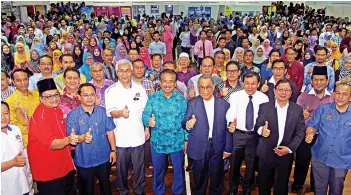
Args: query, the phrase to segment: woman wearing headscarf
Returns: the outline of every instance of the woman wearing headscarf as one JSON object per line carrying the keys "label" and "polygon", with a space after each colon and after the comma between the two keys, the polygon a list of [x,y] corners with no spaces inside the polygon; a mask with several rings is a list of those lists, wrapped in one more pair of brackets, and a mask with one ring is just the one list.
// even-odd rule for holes
{"label": "woman wearing headscarf", "polygon": [[142,43],[142,39],[140,35],[136,35],[135,40],[136,44],[139,49],[142,47],[144,47]]}
{"label": "woman wearing headscarf", "polygon": [[173,41],[173,37],[171,32],[171,28],[167,25],[165,27],[165,31],[163,33],[162,38],[162,42],[164,42],[166,46],[166,54],[163,59],[165,63],[166,62],[169,61],[173,61],[172,50]]}
{"label": "woman wearing headscarf", "polygon": [[332,42],[331,45],[331,51],[332,49],[331,57],[333,61],[331,65],[333,67],[334,71],[338,70],[340,65],[342,55],[340,51],[337,43],[336,42]]}
{"label": "woman wearing headscarf", "polygon": [[303,42],[303,41],[299,39],[298,41],[297,39],[294,45],[295,48],[297,52],[297,56],[296,56],[295,60],[301,60],[303,56],[302,57],[303,49],[303,45],[304,47]]}
{"label": "woman wearing headscarf", "polygon": [[116,43],[114,42],[110,42],[107,47],[107,48],[111,50],[114,57],[116,54],[115,52],[116,48]]}
{"label": "woman wearing headscarf", "polygon": [[144,64],[148,67],[149,70],[151,67],[151,60],[149,56],[149,52],[147,48],[146,47],[142,47],[141,46],[140,51],[139,59],[143,60]]}
{"label": "woman wearing headscarf", "polygon": [[28,67],[31,72],[35,75],[35,74],[39,74],[40,73],[39,64],[40,52],[35,48],[33,48],[30,52],[30,61],[28,63]]}
{"label": "woman wearing headscarf", "polygon": [[99,46],[95,46],[94,50],[93,51],[94,61],[97,62],[103,63],[102,54],[101,48]]}
{"label": "woman wearing headscarf", "polygon": [[256,65],[260,70],[262,65],[267,59],[267,58],[265,54],[263,46],[258,46],[255,53],[253,63],[256,64]]}
{"label": "woman wearing headscarf", "polygon": [[151,34],[149,32],[145,32],[144,34],[144,38],[143,45],[144,47],[149,48],[149,44],[150,45],[152,41]]}
{"label": "woman wearing headscarf", "polygon": [[342,65],[339,69],[335,71],[335,81],[337,82],[341,80],[347,79],[351,79],[351,57],[346,57],[348,58],[345,58]]}
{"label": "woman wearing headscarf", "polygon": [[7,46],[6,44],[2,46],[1,53],[1,70],[6,72],[9,73],[13,70],[14,66],[14,58],[10,49],[8,45]]}
{"label": "woman wearing headscarf", "polygon": [[91,53],[87,52],[85,52],[83,56],[83,64],[79,69],[79,71],[80,73],[85,75],[88,81],[91,81],[92,79],[90,72],[90,67],[95,61],[94,62],[94,57]]}
{"label": "woman wearing headscarf", "polygon": [[60,70],[61,67],[59,59],[62,54],[62,52],[58,49],[57,49],[53,51],[53,57],[52,55],[53,59],[53,71],[54,73]]}
{"label": "woman wearing headscarf", "polygon": [[253,55],[256,55],[256,51],[259,46],[261,45],[260,40],[256,38],[253,44],[249,49],[255,54]]}
{"label": "woman wearing headscarf", "polygon": [[231,60],[230,53],[230,51],[228,49],[224,48],[223,51],[225,55],[224,63],[224,67],[226,67],[227,63]]}
{"label": "woman wearing headscarf", "polygon": [[280,53],[280,55],[283,55],[284,51],[282,46],[282,42],[280,40],[276,40],[276,41],[273,46],[273,49],[278,49]]}
{"label": "woman wearing headscarf", "polygon": [[238,62],[239,64],[243,64],[244,50],[242,47],[237,47],[234,51],[234,53],[232,57],[232,60]]}
{"label": "woman wearing headscarf", "polygon": [[268,57],[270,52],[272,49],[272,47],[270,45],[270,40],[269,39],[265,39],[263,42],[263,45],[265,56]]}
{"label": "woman wearing headscarf", "polygon": [[[23,43],[25,48],[29,51],[30,50],[25,40],[24,36],[20,35],[19,34],[16,38],[16,43],[20,42]],[[16,48],[15,49],[16,51]]]}
{"label": "woman wearing headscarf", "polygon": [[75,45],[73,51],[73,57],[75,64],[75,68],[78,69],[83,65],[83,51],[80,45]]}
{"label": "woman wearing headscarf", "polygon": [[268,31],[266,26],[263,26],[260,30],[260,32],[257,38],[262,42],[263,42],[268,39],[269,41],[269,36]]}
{"label": "woman wearing headscarf", "polygon": [[115,53],[116,54],[114,58],[113,59],[113,63],[115,63],[120,60],[123,59],[129,59],[127,52],[127,50],[124,44],[120,43],[119,43],[116,48]]}
{"label": "woman wearing headscarf", "polygon": [[25,46],[21,41],[17,42],[15,46],[16,48],[16,52],[14,54],[14,59],[15,69],[20,68],[24,69],[28,66],[26,65],[30,60],[30,54],[29,50],[25,48]]}
{"label": "woman wearing headscarf", "polygon": [[302,61],[303,65],[305,66],[310,63],[314,62],[314,59],[313,52],[314,54],[313,50],[309,49],[306,51],[305,51],[304,55],[304,59]]}

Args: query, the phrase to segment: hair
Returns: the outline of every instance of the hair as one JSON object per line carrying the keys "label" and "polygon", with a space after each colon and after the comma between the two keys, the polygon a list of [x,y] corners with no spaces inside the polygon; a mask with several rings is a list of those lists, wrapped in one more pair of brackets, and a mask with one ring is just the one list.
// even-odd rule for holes
{"label": "hair", "polygon": [[274,65],[277,63],[283,63],[284,64],[284,68],[287,69],[288,68],[288,64],[282,59],[277,59],[273,61],[272,64],[272,68],[274,68]]}
{"label": "hair", "polygon": [[226,41],[227,40],[223,37],[220,37],[218,40],[218,42],[222,40]]}
{"label": "hair", "polygon": [[315,55],[319,50],[324,50],[326,53],[327,55],[328,53],[329,52],[327,48],[319,45],[317,45],[314,47],[314,51]]}
{"label": "hair", "polygon": [[251,50],[246,50],[244,53],[244,55],[249,52],[253,54],[251,55],[254,55],[254,52]]}
{"label": "hair", "polygon": [[122,64],[126,64],[130,65],[131,69],[133,69],[132,63],[128,60],[126,59],[121,59],[117,61],[116,64],[116,70],[118,70],[119,65]]}
{"label": "hair", "polygon": [[201,80],[203,80],[207,79],[211,80],[211,83],[214,84],[215,83],[213,78],[212,75],[204,74],[200,76],[198,80],[198,87],[199,85]]}
{"label": "hair", "polygon": [[258,81],[259,84],[260,82],[260,78],[259,74],[255,72],[250,71],[245,74],[244,75],[242,79],[243,79],[243,83],[245,81],[245,77],[246,78],[256,77]]}
{"label": "hair", "polygon": [[69,56],[73,58],[74,59],[72,55],[70,54],[64,54],[59,57],[59,62],[62,63],[63,57],[68,57]]}
{"label": "hair", "polygon": [[102,63],[98,62],[94,62],[91,66],[96,65],[100,65],[103,69],[104,65]]}
{"label": "hair", "polygon": [[226,72],[228,70],[228,66],[233,65],[235,65],[238,69],[239,70],[240,70],[240,66],[238,62],[234,61],[229,61],[226,65]]}
{"label": "hair", "polygon": [[[160,75],[160,79],[162,80],[162,76],[165,74],[173,74],[175,77],[175,81],[179,80],[178,79],[177,73],[173,70],[169,69],[165,69],[161,71]],[[166,62],[162,65],[165,65],[167,63],[171,63],[175,64],[172,62]]]}
{"label": "hair", "polygon": [[53,61],[53,60],[51,56],[47,55],[44,55],[39,57],[39,63],[41,59],[45,58],[49,58],[51,61],[52,63]]}
{"label": "hair", "polygon": [[139,50],[136,48],[131,48],[128,53],[131,51],[136,51],[139,55]]}
{"label": "hair", "polygon": [[204,32],[207,36],[207,34],[206,30],[201,30],[199,34],[202,35],[200,34]]}
{"label": "hair", "polygon": [[153,34],[153,35],[160,34],[158,31],[154,31]]}
{"label": "hair", "polygon": [[132,61],[132,65],[134,68],[135,63],[140,62],[144,63],[142,64],[145,65],[144,61],[140,59],[135,59],[137,60]]}
{"label": "hair", "polygon": [[96,93],[96,89],[94,85],[91,83],[83,83],[82,85],[81,83],[78,89],[78,93],[77,91],[78,95],[81,95],[82,88],[85,87],[92,87],[93,88],[95,93]]}
{"label": "hair", "polygon": [[1,73],[4,73],[6,78],[10,78],[9,74],[5,71],[3,70],[1,70]]}
{"label": "hair", "polygon": [[271,57],[274,52],[277,52],[279,55],[280,58],[281,56],[279,49],[272,49],[269,54],[269,57]]}
{"label": "hair", "polygon": [[102,54],[104,54],[106,52],[110,51],[111,53],[112,54],[113,54],[112,50],[107,48],[103,50]]}
{"label": "hair", "polygon": [[[215,62],[214,58],[210,57],[211,56],[207,56],[205,57],[204,57],[202,61],[204,61],[206,59],[210,59],[213,63],[214,66]],[[202,64],[201,62],[201,64],[200,67]]]}
{"label": "hair", "polygon": [[277,89],[277,87],[281,84],[288,83],[291,89],[292,89],[292,87],[289,81],[289,80],[284,78],[284,79],[279,80],[276,84],[274,88]]}
{"label": "hair", "polygon": [[72,67],[68,67],[68,69],[67,67],[63,74],[63,78],[66,78],[67,73],[71,71],[74,72],[76,72],[80,78],[80,73],[76,68]]}
{"label": "hair", "polygon": [[152,61],[154,57],[159,56],[162,60],[162,55],[158,53],[155,53],[151,55],[151,59]]}
{"label": "hair", "polygon": [[216,51],[214,54],[214,57],[220,54],[224,55],[225,57],[225,53],[221,50],[218,50],[220,51]]}
{"label": "hair", "polygon": [[295,52],[296,53],[297,52],[296,48],[292,47],[289,47],[285,49],[285,53],[287,53],[288,50],[291,50]]}
{"label": "hair", "polygon": [[3,101],[1,101],[1,104],[6,106],[8,109],[9,110],[10,110],[9,105],[7,102]]}
{"label": "hair", "polygon": [[26,73],[26,74],[29,80],[29,75],[27,71],[21,68],[18,69],[14,70],[11,75],[11,80],[14,80],[14,77],[15,73],[20,72]]}

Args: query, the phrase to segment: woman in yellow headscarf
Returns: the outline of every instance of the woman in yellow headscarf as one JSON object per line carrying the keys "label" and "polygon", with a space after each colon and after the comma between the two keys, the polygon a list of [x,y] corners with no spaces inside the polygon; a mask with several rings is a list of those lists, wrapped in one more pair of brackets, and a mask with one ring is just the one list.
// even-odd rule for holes
{"label": "woman in yellow headscarf", "polygon": [[60,42],[61,44],[65,43],[68,39],[68,32],[67,31],[63,31],[62,34],[62,36]]}
{"label": "woman in yellow headscarf", "polygon": [[332,42],[331,45],[331,51],[332,49],[331,57],[333,61],[332,60],[332,64],[331,64],[334,70],[334,71],[339,69],[340,63],[340,62],[342,55],[340,51],[339,50],[338,44],[336,42]]}
{"label": "woman in yellow headscarf", "polygon": [[225,48],[224,50],[223,48],[223,51],[225,54],[224,66],[225,68],[228,62],[229,62],[231,57],[230,56],[230,51],[229,50]]}
{"label": "woman in yellow headscarf", "polygon": [[21,42],[17,42],[15,46],[16,48],[16,52],[14,53],[14,57],[15,69],[18,68],[22,68],[24,69],[26,65],[26,63],[30,61],[30,52],[26,49],[25,45]]}
{"label": "woman in yellow headscarf", "polygon": [[53,72],[57,72],[61,67],[59,60],[59,59],[62,54],[62,52],[58,49],[57,49],[53,51]]}

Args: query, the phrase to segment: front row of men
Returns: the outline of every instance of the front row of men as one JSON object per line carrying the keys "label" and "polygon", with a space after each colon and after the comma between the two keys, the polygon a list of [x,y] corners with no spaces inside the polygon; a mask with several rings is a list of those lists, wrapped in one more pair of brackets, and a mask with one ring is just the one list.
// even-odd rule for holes
{"label": "front row of men", "polygon": [[[241,161],[245,159],[246,168],[243,183],[243,194],[251,194],[255,171],[259,172],[258,186],[260,195],[270,194],[274,180],[274,194],[288,194],[288,186],[293,157],[302,142],[310,143],[318,132],[318,138],[312,149],[312,164],[315,181],[315,194],[320,195],[327,194],[328,185],[331,194],[342,194],[343,184],[347,171],[351,166],[351,130],[351,110],[350,106],[351,94],[351,83],[341,83],[335,89],[333,102],[322,105],[311,115],[305,105],[300,106],[288,100],[292,94],[292,87],[288,79],[281,79],[274,86],[275,99],[271,102],[266,95],[259,91],[260,78],[258,74],[250,72],[243,76],[243,90],[232,93],[228,103],[224,99],[214,96],[215,87],[213,76],[204,74],[200,77],[197,84],[200,95],[186,102],[185,98],[175,90],[178,75],[173,70],[165,69],[160,76],[162,89],[148,97],[143,87],[132,80],[132,64],[126,60],[120,60],[116,67],[119,80],[105,91],[106,108],[95,105],[96,97],[95,87],[88,83],[80,85],[78,92],[81,105],[69,113],[65,122],[62,111],[58,107],[60,96],[53,79],[45,79],[37,82],[41,103],[35,111],[30,120],[29,127],[28,155],[33,177],[41,194],[60,195],[68,193],[73,184],[73,176],[74,164],[77,170],[82,194],[94,194],[94,178],[98,177],[101,194],[112,194],[109,178],[111,165],[116,162],[117,176],[117,188],[122,195],[128,195],[128,169],[131,160],[134,173],[134,194],[144,194],[145,180],[144,175],[144,142],[151,137],[151,151],[154,170],[153,190],[156,195],[165,193],[164,177],[167,164],[167,154],[171,157],[174,173],[174,181],[172,187],[173,194],[182,194],[185,188],[183,163],[185,151],[193,161],[193,170],[195,187],[194,194],[199,195],[206,194],[208,181],[210,177],[210,194],[224,194],[224,159],[229,158],[231,162],[229,194],[238,194]],[[319,85],[327,82],[327,70],[323,67],[314,67],[312,79],[315,97],[324,92],[326,86]],[[1,126],[3,134],[12,131],[5,119]],[[15,166],[24,166],[24,163],[10,164],[3,168],[9,169]],[[286,67],[283,60],[275,60],[272,66],[280,64]],[[259,168],[255,169],[256,154],[259,160]],[[3,112],[7,110],[2,106],[2,118],[6,116]],[[71,151],[74,155],[72,162]]]}

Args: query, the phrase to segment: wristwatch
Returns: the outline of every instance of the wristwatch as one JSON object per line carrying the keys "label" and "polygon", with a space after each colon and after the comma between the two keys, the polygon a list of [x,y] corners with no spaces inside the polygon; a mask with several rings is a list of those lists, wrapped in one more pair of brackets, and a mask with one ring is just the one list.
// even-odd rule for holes
{"label": "wristwatch", "polygon": [[110,151],[112,152],[116,152],[116,149],[112,150]]}

